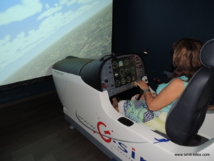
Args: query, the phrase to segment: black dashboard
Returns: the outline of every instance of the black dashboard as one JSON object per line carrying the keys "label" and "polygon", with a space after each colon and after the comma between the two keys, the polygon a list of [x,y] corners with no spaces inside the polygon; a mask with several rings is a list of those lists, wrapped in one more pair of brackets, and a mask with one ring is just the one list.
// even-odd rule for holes
{"label": "black dashboard", "polygon": [[134,88],[133,82],[137,80],[141,80],[145,75],[145,71],[144,67],[143,62],[140,56],[136,54],[130,54],[126,55],[122,55],[114,57],[110,56],[107,56],[102,59],[96,59],[80,58],[72,56],[67,57],[58,62],[53,65],[53,69],[55,69],[55,72],[62,72],[80,76],[84,82],[93,88],[99,91],[107,91],[110,97],[118,94],[130,89]]}
{"label": "black dashboard", "polygon": [[119,56],[115,59],[109,59],[109,60],[105,62],[101,71],[101,79],[102,87],[103,91],[107,90],[109,94],[109,96],[112,96],[134,87],[133,82],[137,80],[141,80],[143,76],[145,76],[144,66],[142,60],[139,56],[134,54]]}

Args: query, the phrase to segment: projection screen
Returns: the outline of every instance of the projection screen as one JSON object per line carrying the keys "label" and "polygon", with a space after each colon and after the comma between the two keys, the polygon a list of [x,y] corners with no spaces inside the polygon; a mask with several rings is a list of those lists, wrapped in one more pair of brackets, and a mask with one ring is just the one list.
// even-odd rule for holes
{"label": "projection screen", "polygon": [[51,74],[50,69],[54,63],[70,55],[85,58],[85,57],[98,58],[111,53],[112,20],[112,0],[5,0],[0,1],[0,86],[31,79],[45,76]]}

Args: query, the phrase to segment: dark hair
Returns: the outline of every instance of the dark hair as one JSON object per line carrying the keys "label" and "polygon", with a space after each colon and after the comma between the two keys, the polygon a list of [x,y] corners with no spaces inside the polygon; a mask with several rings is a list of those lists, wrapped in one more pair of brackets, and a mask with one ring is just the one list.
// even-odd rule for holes
{"label": "dark hair", "polygon": [[200,59],[200,51],[203,45],[203,43],[199,40],[192,38],[184,38],[174,43],[172,47],[173,47],[174,54],[173,55],[173,64],[175,69],[174,70],[170,79],[177,77],[184,76],[188,77],[188,80],[192,79],[191,78],[198,69],[201,68],[202,65]]}

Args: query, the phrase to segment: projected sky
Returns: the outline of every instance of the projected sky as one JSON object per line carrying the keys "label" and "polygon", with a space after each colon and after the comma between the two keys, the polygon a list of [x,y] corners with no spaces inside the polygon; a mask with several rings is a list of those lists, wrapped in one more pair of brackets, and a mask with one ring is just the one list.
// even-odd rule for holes
{"label": "projected sky", "polygon": [[[74,29],[79,25],[85,21],[90,17],[108,5],[112,3],[112,0],[6,0],[4,1],[0,1],[0,85],[14,82],[20,80],[14,80],[7,82],[4,81],[18,70],[45,50],[58,40]],[[42,75],[36,75],[33,77],[37,77]]]}

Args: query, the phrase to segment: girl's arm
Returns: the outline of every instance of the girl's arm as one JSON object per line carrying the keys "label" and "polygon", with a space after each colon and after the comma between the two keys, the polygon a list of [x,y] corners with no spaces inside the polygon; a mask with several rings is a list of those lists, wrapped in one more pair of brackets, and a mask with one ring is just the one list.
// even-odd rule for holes
{"label": "girl's arm", "polygon": [[[151,111],[156,111],[161,109],[165,107],[174,101],[178,98],[179,98],[182,93],[184,90],[184,84],[182,80],[178,78],[176,78],[171,81],[168,86],[167,86],[155,97],[153,97],[150,91],[145,92],[144,95],[146,103],[148,107]],[[135,82],[134,84],[138,86],[143,90],[149,89],[149,86],[143,81],[139,81],[141,82]]]}

